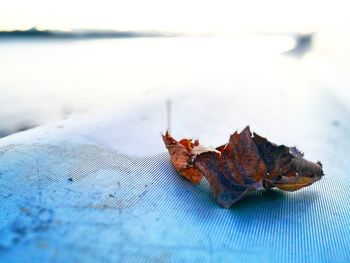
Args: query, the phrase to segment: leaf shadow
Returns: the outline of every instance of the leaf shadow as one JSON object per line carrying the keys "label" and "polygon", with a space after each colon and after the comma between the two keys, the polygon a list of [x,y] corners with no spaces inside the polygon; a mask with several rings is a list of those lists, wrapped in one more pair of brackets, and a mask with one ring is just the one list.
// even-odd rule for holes
{"label": "leaf shadow", "polygon": [[249,194],[244,198],[237,203],[233,205],[230,209],[234,211],[245,210],[248,206],[257,208],[263,206],[287,206],[284,204],[288,204],[288,206],[303,204],[304,206],[308,204],[312,204],[318,198],[319,194],[317,191],[306,189],[301,190],[297,192],[288,192],[282,191],[276,188],[277,189],[259,190],[255,191]]}

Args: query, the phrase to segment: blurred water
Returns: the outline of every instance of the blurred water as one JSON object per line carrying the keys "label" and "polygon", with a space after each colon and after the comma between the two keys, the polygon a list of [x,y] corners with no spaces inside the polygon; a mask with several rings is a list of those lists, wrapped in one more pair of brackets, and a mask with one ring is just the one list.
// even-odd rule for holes
{"label": "blurred water", "polygon": [[318,57],[310,59],[295,59],[279,55],[293,48],[295,42],[292,37],[261,37],[254,37],[141,38],[79,41],[5,40],[0,43],[0,137],[24,129],[63,118],[73,112],[82,112],[105,105],[122,103],[127,104],[133,100],[154,92],[167,92],[170,99],[174,91],[198,90],[209,89],[220,92],[220,89],[231,89],[237,91],[237,87],[254,87],[254,89],[266,89],[266,92],[278,92],[273,88],[279,85],[293,85],[297,88],[302,83],[304,88],[315,65],[318,69],[322,68],[322,60]]}

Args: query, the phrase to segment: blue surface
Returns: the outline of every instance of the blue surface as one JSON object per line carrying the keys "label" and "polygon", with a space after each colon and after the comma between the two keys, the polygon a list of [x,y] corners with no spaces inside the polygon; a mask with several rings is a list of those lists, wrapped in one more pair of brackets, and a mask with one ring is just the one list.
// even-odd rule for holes
{"label": "blue surface", "polygon": [[[302,96],[295,96],[295,90],[282,90],[288,95],[280,97],[279,92],[267,92],[263,89],[254,89],[236,97],[229,94],[207,95],[179,96],[175,103],[173,121],[178,132],[190,137],[196,132],[204,145],[210,146],[225,142],[234,129],[250,124],[253,130],[277,143],[295,144],[304,151],[307,159],[322,161],[326,175],[314,185],[293,193],[282,192],[277,190],[254,192],[230,209],[219,208],[205,180],[195,186],[180,177],[172,166],[159,133],[164,127],[164,98],[157,101],[153,99],[128,110],[110,110],[98,113],[91,113],[54,124],[20,133],[0,140],[0,262],[202,262],[350,262],[350,161],[349,154],[350,112],[332,93],[311,88],[302,90]],[[203,105],[215,105],[215,107],[199,107]],[[182,138],[180,134],[172,134],[177,138]],[[259,100],[252,99],[253,92]]]}
{"label": "blue surface", "polygon": [[30,145],[9,145],[0,149],[0,228],[0,262],[107,262],[111,261],[126,262],[212,262],[229,261],[260,262],[349,262],[350,218],[349,182],[328,175],[315,185],[294,193],[285,193],[277,190],[255,192],[231,209],[220,208],[215,202],[206,182],[202,181],[199,185],[195,186],[180,178],[170,163],[167,153],[151,157],[134,158],[92,145],[61,145],[34,144]]}

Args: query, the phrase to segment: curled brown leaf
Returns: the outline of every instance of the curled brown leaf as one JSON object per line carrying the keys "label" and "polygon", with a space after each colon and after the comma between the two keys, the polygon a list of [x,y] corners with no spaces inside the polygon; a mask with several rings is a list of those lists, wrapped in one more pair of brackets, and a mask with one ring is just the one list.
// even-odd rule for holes
{"label": "curled brown leaf", "polygon": [[312,184],[322,178],[323,174],[322,166],[320,162],[314,163],[303,158],[303,154],[295,148],[282,145],[277,145],[270,142],[266,139],[256,134],[252,134],[248,126],[240,133],[236,132],[230,137],[229,142],[215,149],[200,146],[197,140],[193,142],[191,139],[184,139],[177,141],[170,136],[168,132],[163,136],[163,140],[170,154],[171,160],[178,172],[184,177],[193,183],[198,183],[203,176],[207,179],[219,205],[226,208],[231,206],[240,200],[248,193],[257,189],[276,187],[282,190],[289,191],[295,191]]}

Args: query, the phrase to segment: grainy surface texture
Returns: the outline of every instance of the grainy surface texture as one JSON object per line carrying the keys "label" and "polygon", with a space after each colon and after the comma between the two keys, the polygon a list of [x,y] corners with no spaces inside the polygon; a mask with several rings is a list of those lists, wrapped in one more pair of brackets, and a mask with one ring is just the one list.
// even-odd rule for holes
{"label": "grainy surface texture", "polygon": [[0,262],[8,262],[257,262],[350,262],[350,155],[350,113],[342,97],[337,97],[331,88],[322,88],[294,73],[288,81],[276,81],[258,86],[235,87],[213,90],[185,92],[173,90],[172,134],[178,138],[186,137],[199,138],[204,145],[214,146],[228,140],[229,135],[249,124],[252,129],[278,143],[297,145],[305,151],[305,157],[313,161],[322,160],[325,175],[320,181],[307,188],[291,193],[274,190],[253,192],[230,209],[223,209],[217,205],[206,180],[195,186],[179,176],[170,161],[160,135],[166,129],[165,112],[165,101],[169,94],[150,95],[142,101],[124,108],[116,107],[72,117],[67,120],[0,139]]}

